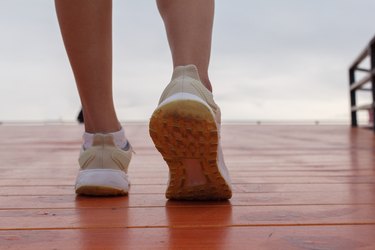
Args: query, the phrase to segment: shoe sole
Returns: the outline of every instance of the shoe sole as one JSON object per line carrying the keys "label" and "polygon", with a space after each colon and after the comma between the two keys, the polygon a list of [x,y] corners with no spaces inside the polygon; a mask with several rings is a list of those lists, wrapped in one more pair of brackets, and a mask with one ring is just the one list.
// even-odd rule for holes
{"label": "shoe sole", "polygon": [[[205,105],[199,101],[186,99],[184,100],[175,100],[160,106],[154,112],[150,120],[149,131],[152,139],[157,149],[161,154],[169,167],[170,175],[169,184],[166,193],[167,199],[186,200],[225,200],[230,199],[232,195],[230,187],[221,174],[218,167],[217,159],[219,138],[217,126],[211,110]],[[201,174],[205,179],[205,183],[198,185],[185,185],[188,181],[189,166],[185,164],[189,160],[194,160],[199,161]]]}
{"label": "shoe sole", "polygon": [[125,173],[119,170],[95,169],[88,170],[84,170],[79,172],[77,177],[76,184],[76,194],[80,195],[95,196],[120,196],[127,195],[130,187]]}

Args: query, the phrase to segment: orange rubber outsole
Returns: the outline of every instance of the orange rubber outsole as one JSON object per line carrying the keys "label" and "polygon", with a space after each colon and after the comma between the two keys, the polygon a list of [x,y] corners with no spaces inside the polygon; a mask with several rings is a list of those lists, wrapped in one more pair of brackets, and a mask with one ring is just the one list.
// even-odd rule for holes
{"label": "orange rubber outsole", "polygon": [[[170,175],[169,184],[165,194],[168,199],[185,200],[226,200],[231,198],[232,194],[231,189],[222,176],[218,168],[217,159],[219,134],[215,120],[209,108],[200,102],[192,100],[176,100],[161,106],[151,116],[149,129],[150,135],[157,149],[161,154],[169,167]],[[183,163],[185,159],[195,159],[199,161],[202,173],[206,180],[204,184],[198,185],[186,185],[187,181],[187,167]]]}

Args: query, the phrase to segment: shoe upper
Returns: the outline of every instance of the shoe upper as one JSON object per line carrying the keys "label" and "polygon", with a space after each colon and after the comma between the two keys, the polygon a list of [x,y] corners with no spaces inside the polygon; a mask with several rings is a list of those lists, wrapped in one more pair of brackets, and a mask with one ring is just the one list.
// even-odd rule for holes
{"label": "shoe upper", "polygon": [[99,169],[106,169],[121,170],[127,173],[129,164],[132,156],[132,148],[128,142],[129,147],[125,150],[118,148],[115,144],[113,136],[110,134],[95,134],[93,139],[93,143],[91,147],[85,150],[82,150],[79,159],[80,170]]}
{"label": "shoe upper", "polygon": [[187,65],[185,66],[177,66],[174,70],[171,81],[167,86],[163,92],[160,98],[159,102],[159,106],[162,106],[163,104],[168,102],[168,99],[173,99],[173,95],[180,94],[187,94],[185,99],[189,99],[190,94],[201,99],[202,103],[209,107],[212,112],[215,119],[218,131],[219,140],[217,160],[218,162],[219,170],[229,186],[231,185],[229,173],[225,164],[220,140],[221,120],[221,112],[219,106],[214,102],[213,95],[202,83],[199,76],[198,71],[195,65]]}
{"label": "shoe upper", "polygon": [[163,92],[161,96],[159,101],[159,105],[175,94],[180,93],[192,94],[193,95],[200,98],[205,103],[209,106],[215,117],[216,124],[221,124],[221,114],[220,109],[213,99],[213,95],[202,83],[199,77],[198,71],[195,65],[187,65],[185,66],[177,66],[174,70],[171,81],[167,86]]}

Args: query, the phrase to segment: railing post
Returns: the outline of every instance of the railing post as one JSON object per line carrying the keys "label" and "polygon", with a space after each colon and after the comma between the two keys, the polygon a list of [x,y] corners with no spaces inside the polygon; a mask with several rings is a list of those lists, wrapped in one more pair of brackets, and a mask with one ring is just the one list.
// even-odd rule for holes
{"label": "railing post", "polygon": [[[372,112],[373,117],[375,117],[374,114],[375,116],[375,72],[374,74],[375,68],[375,39],[372,39],[369,46],[369,53],[371,65],[371,76],[372,94],[372,105],[373,103],[372,110],[369,112]],[[373,129],[375,133],[375,122],[373,122]]]}
{"label": "railing post", "polygon": [[351,125],[352,127],[356,127],[358,125],[357,120],[357,111],[355,110],[351,110],[353,109],[351,108],[356,106],[356,99],[355,90],[351,90],[350,88],[353,83],[355,83],[355,68],[351,67],[349,70],[349,85],[350,99],[350,103],[351,121]]}

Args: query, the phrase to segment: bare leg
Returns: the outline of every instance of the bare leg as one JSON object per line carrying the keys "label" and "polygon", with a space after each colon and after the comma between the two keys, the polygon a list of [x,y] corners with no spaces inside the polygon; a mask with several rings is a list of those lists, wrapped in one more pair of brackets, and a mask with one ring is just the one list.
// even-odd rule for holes
{"label": "bare leg", "polygon": [[214,0],[157,0],[157,4],[165,25],[173,60],[174,67],[181,65],[193,64],[197,66],[200,77],[205,86],[212,92],[212,87],[208,75],[208,67],[210,58],[212,30],[214,13]]}
{"label": "bare leg", "polygon": [[75,78],[84,112],[85,126],[86,132],[95,133],[100,132],[104,133],[118,131],[120,127],[113,104],[112,87],[112,0],[55,0],[57,14],[65,46]]}

